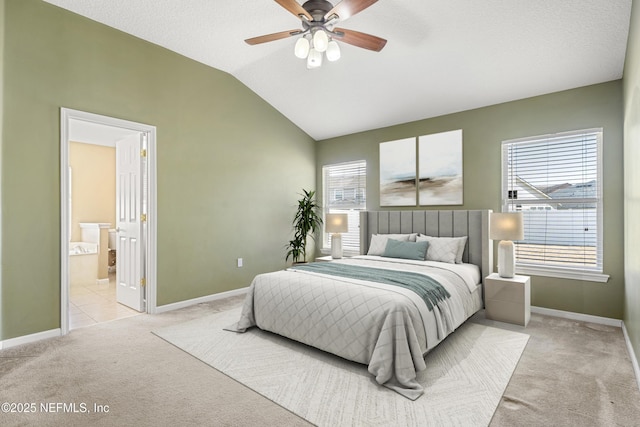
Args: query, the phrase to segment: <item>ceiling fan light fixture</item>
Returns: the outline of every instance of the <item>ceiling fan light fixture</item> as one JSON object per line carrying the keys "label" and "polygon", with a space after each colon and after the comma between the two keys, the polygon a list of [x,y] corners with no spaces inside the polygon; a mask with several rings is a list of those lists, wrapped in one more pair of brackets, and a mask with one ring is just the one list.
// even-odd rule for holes
{"label": "ceiling fan light fixture", "polygon": [[308,57],[310,49],[310,44],[309,40],[305,37],[300,37],[295,44],[294,53],[297,58],[304,59]]}
{"label": "ceiling fan light fixture", "polygon": [[339,60],[341,56],[340,48],[338,44],[335,40],[333,40],[328,43],[326,54],[327,60],[333,62]]}
{"label": "ceiling fan light fixture", "polygon": [[301,20],[302,28],[274,33],[250,38],[245,40],[246,44],[253,45],[275,41],[294,36],[302,36],[295,42],[294,53],[297,58],[307,59],[307,68],[317,68],[322,66],[323,57],[326,52],[327,61],[333,62],[341,59],[341,47],[333,40],[334,36],[342,43],[377,52],[381,51],[387,43],[385,39],[358,31],[335,27],[336,24],[366,9],[379,0],[336,0],[335,5],[330,0],[301,0],[305,3],[300,4],[300,0],[275,0],[278,4]]}
{"label": "ceiling fan light fixture", "polygon": [[313,39],[313,43],[314,47],[317,51],[322,53],[326,51],[329,43],[329,39],[327,34],[323,29],[319,29],[314,32]]}
{"label": "ceiling fan light fixture", "polygon": [[309,54],[307,58],[307,68],[310,69],[317,68],[321,67],[322,63],[322,59],[323,57],[322,52],[320,52],[314,48],[312,48],[309,52]]}

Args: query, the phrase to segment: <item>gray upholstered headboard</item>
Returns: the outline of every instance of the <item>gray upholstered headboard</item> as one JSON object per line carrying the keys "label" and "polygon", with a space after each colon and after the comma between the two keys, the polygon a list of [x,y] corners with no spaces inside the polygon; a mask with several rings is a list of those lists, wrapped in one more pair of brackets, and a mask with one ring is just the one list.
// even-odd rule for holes
{"label": "gray upholstered headboard", "polygon": [[452,237],[469,236],[463,257],[464,262],[475,264],[480,267],[483,279],[493,272],[493,247],[492,242],[489,238],[489,215],[491,210],[411,210],[407,211],[366,211],[360,213],[360,248],[361,254],[367,254],[372,234],[407,233],[420,233],[437,237]]}

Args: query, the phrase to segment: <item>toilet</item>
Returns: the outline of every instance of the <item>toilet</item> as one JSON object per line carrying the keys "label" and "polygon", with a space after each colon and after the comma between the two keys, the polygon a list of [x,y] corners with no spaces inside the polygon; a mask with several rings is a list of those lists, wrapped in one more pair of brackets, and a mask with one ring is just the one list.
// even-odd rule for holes
{"label": "toilet", "polygon": [[108,259],[108,266],[109,272],[115,271],[116,267],[116,258],[117,236],[117,231],[114,229],[108,229],[108,250],[109,254]]}

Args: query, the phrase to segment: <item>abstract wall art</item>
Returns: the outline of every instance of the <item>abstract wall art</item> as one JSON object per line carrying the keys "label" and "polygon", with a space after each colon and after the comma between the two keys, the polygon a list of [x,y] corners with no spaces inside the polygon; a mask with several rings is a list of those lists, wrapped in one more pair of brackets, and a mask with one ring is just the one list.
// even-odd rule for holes
{"label": "abstract wall art", "polygon": [[380,206],[410,206],[463,205],[463,160],[462,129],[380,143]]}
{"label": "abstract wall art", "polygon": [[416,140],[414,137],[405,139],[380,143],[380,206],[414,206],[417,204],[416,195]]}
{"label": "abstract wall art", "polygon": [[418,167],[419,175],[418,183],[419,205],[463,205],[463,173],[462,130],[451,131],[422,136],[418,137],[418,148],[419,158]]}

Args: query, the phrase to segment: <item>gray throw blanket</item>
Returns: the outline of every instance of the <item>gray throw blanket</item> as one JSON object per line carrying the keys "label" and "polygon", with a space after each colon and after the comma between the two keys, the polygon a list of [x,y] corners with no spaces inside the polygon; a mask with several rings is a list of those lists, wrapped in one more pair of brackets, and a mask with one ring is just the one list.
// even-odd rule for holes
{"label": "gray throw blanket", "polygon": [[348,264],[325,262],[318,262],[314,263],[294,265],[291,269],[336,276],[353,279],[372,281],[385,284],[399,286],[412,291],[421,297],[425,302],[429,310],[432,311],[434,306],[451,296],[443,286],[436,280],[426,275],[412,272],[358,266]]}

